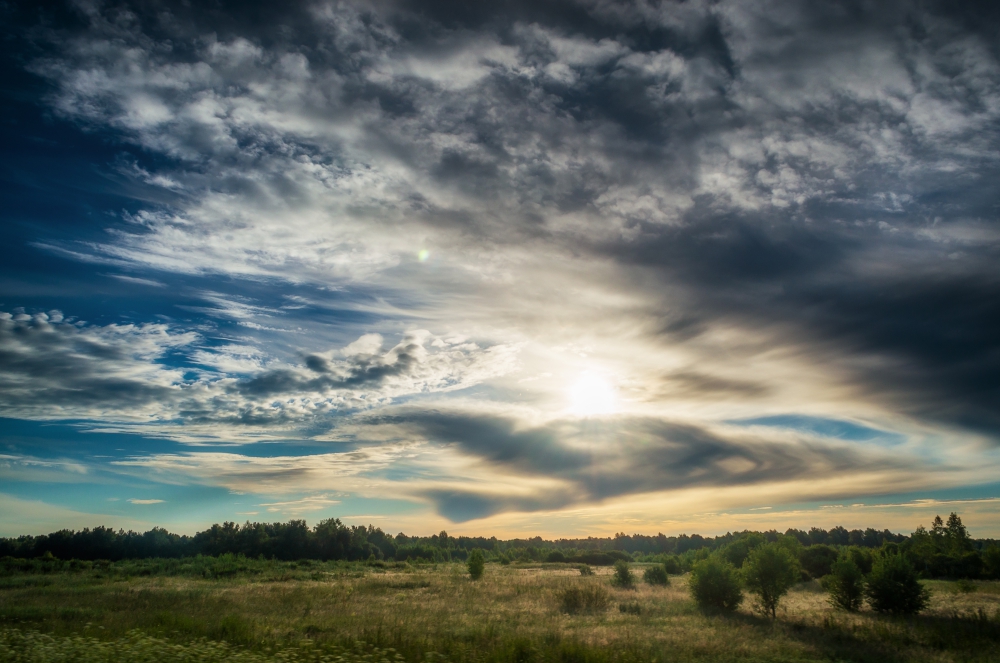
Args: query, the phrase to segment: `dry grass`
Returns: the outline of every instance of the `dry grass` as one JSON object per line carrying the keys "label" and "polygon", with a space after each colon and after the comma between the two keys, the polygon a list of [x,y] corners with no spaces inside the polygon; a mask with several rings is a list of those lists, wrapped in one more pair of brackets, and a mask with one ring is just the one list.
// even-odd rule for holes
{"label": "dry grass", "polygon": [[[799,586],[784,599],[776,623],[756,617],[749,604],[731,618],[701,615],[689,598],[685,577],[675,577],[667,588],[640,583],[635,590],[619,590],[610,585],[609,569],[596,569],[593,577],[581,577],[575,567],[558,565],[508,566],[488,565],[482,580],[471,582],[459,564],[385,571],[360,567],[318,575],[319,579],[253,583],[245,579],[209,580],[158,576],[120,580],[54,575],[52,584],[6,582],[0,593],[0,625],[64,635],[85,634],[104,639],[121,638],[134,629],[179,643],[201,638],[226,641],[262,653],[308,640],[319,646],[349,646],[358,641],[396,650],[408,661],[425,660],[431,651],[452,661],[529,663],[544,660],[580,663],[604,661],[879,661],[1000,661],[1000,584],[980,582],[975,593],[956,592],[953,583],[931,581],[932,600],[928,612],[911,620],[890,619],[867,612],[849,614],[833,609],[816,581]],[[568,587],[599,584],[611,593],[610,609],[599,614],[568,615],[561,611],[561,593]],[[619,612],[617,604],[637,602],[640,614]]]}

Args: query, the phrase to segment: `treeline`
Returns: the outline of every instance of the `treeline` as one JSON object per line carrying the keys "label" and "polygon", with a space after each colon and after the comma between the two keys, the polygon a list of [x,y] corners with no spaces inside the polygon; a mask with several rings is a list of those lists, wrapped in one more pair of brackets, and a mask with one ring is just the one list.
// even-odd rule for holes
{"label": "treeline", "polygon": [[31,559],[45,557],[91,561],[233,555],[279,560],[410,561],[443,562],[466,559],[472,550],[483,550],[488,561],[504,564],[514,562],[555,562],[609,565],[618,560],[663,562],[680,571],[716,551],[738,560],[740,555],[761,543],[781,541],[797,550],[803,569],[814,578],[826,575],[842,549],[872,550],[896,545],[925,577],[1000,577],[1000,552],[992,540],[972,540],[957,514],[952,514],[946,523],[937,516],[928,530],[921,526],[909,536],[882,530],[822,529],[728,533],[719,537],[618,534],[613,537],[547,541],[541,538],[500,540],[495,537],[452,537],[444,531],[428,537],[412,537],[401,533],[393,536],[373,526],[347,526],[338,519],[325,520],[310,529],[304,520],[275,523],[219,523],[193,536],[173,534],[160,527],[143,533],[100,527],[78,531],[64,530],[45,535],[0,539],[0,557]]}
{"label": "treeline", "polygon": [[[526,561],[574,561],[593,564],[611,564],[626,553],[629,558],[639,555],[679,555],[707,548],[713,550],[743,537],[746,533],[729,533],[718,537],[623,534],[601,538],[545,540],[541,538],[499,540],[495,537],[453,537],[444,532],[427,537],[413,537],[400,533],[393,536],[373,526],[346,526],[338,519],[329,519],[309,528],[304,520],[292,520],[286,523],[222,523],[191,536],[174,534],[157,527],[143,533],[99,527],[77,531],[63,530],[46,535],[0,539],[0,556],[31,558],[50,554],[60,559],[109,560],[188,557],[199,554],[215,556],[226,553],[283,560],[311,559],[356,561],[369,559],[446,561],[455,558],[464,559],[466,552],[476,548],[501,553],[508,559]],[[908,537],[885,530],[848,531],[840,526],[828,531],[813,527],[810,531],[788,530],[785,535],[794,537],[804,545],[850,545],[875,548],[887,541],[899,543]],[[780,534],[774,530],[760,534],[773,542]]]}

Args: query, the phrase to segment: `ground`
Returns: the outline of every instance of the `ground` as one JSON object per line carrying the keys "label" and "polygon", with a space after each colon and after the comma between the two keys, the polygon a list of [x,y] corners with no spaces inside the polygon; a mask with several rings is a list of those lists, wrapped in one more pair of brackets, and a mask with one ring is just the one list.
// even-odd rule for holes
{"label": "ground", "polygon": [[[1000,661],[1000,583],[927,581],[932,597],[928,610],[914,618],[891,618],[867,612],[852,615],[833,608],[816,580],[798,585],[782,602],[776,622],[757,615],[749,598],[735,616],[706,615],[698,611],[688,595],[685,576],[673,576],[668,588],[640,584],[633,590],[612,588],[607,568],[585,578],[571,565],[488,565],[483,579],[472,582],[461,564],[375,566],[343,564],[291,564],[273,566],[270,573],[238,573],[222,579],[130,566],[44,574],[10,574],[0,579],[0,661],[80,661],[84,651],[91,660],[111,661],[230,660],[387,660],[498,663],[636,661],[878,661]],[[566,615],[561,609],[561,592],[571,586],[591,584],[605,587],[611,596],[606,612]]]}

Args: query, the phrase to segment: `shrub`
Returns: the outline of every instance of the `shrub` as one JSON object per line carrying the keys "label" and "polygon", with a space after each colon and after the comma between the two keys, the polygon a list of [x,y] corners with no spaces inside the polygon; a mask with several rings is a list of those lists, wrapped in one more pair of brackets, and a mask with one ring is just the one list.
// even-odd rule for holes
{"label": "shrub", "polygon": [[593,571],[590,566],[586,564],[582,564],[579,568],[580,576],[590,576],[594,575]]}
{"label": "shrub", "polygon": [[698,606],[704,610],[716,610],[726,612],[735,611],[743,599],[736,569],[728,562],[717,557],[711,557],[695,563],[692,567],[689,583],[691,594]]}
{"label": "shrub", "polygon": [[899,615],[916,614],[926,607],[930,594],[921,584],[913,567],[901,554],[884,554],[874,563],[864,591],[869,604],[874,611]]}
{"label": "shrub", "polygon": [[467,560],[467,566],[471,579],[476,580],[484,574],[485,562],[482,550],[476,549],[472,551]]}
{"label": "shrub", "polygon": [[973,593],[977,591],[977,586],[971,580],[965,579],[959,579],[955,585],[955,589],[960,593]]}
{"label": "shrub", "polygon": [[573,556],[571,561],[583,563],[594,566],[608,566],[613,564],[616,559],[609,554],[604,552],[589,552]]}
{"label": "shrub", "polygon": [[797,558],[787,549],[776,543],[768,543],[751,551],[741,570],[745,585],[749,591],[758,597],[759,610],[774,619],[776,615],[776,608],[782,597],[800,580],[800,569]]}
{"label": "shrub", "polygon": [[675,556],[670,556],[666,558],[664,563],[664,567],[667,573],[676,575],[681,573],[682,571],[678,558]]}
{"label": "shrub", "polygon": [[546,558],[546,561],[552,563],[561,563],[566,561],[566,557],[564,553],[558,550],[556,550],[549,553]]}
{"label": "shrub", "polygon": [[659,564],[654,566],[646,568],[643,574],[643,578],[646,583],[652,585],[657,585],[666,586],[670,583],[668,574],[664,566]]}
{"label": "shrub", "polygon": [[635,579],[634,575],[631,571],[628,563],[623,560],[617,560],[614,565],[614,573],[612,579],[612,584],[618,587],[626,589],[633,589],[635,584]]}
{"label": "shrub", "polygon": [[824,585],[830,593],[830,603],[851,612],[855,612],[859,610],[863,601],[864,593],[864,575],[850,554],[842,554],[832,565],[830,574],[824,577]]}
{"label": "shrub", "polygon": [[618,612],[625,614],[640,615],[642,611],[641,605],[636,601],[618,603]]}
{"label": "shrub", "polygon": [[610,601],[609,592],[601,585],[570,586],[561,593],[560,598],[562,611],[571,614],[600,612],[606,610]]}

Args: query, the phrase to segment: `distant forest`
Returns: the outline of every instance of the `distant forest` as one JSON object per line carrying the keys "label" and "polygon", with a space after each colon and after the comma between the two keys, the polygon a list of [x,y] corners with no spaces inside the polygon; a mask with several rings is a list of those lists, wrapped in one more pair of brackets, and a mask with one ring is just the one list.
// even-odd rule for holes
{"label": "distant forest", "polygon": [[545,540],[541,538],[500,540],[495,537],[452,537],[444,531],[432,536],[414,537],[400,533],[393,536],[373,526],[347,526],[338,519],[324,520],[311,529],[303,519],[279,523],[219,523],[193,536],[173,534],[160,527],[141,533],[102,527],[77,531],[63,530],[44,535],[0,539],[0,558],[79,560],[89,561],[233,555],[278,560],[441,562],[464,560],[474,548],[484,551],[487,560],[504,564],[515,562],[581,563],[607,566],[617,560],[663,562],[680,573],[692,563],[715,552],[740,563],[746,552],[762,542],[779,540],[798,549],[803,568],[813,577],[825,575],[841,549],[850,547],[869,554],[877,548],[898,547],[925,577],[1000,577],[1000,549],[992,539],[972,539],[957,514],[952,513],[946,522],[936,516],[930,529],[920,527],[909,536],[884,530],[821,529],[728,533],[717,537],[623,534],[602,538]]}

